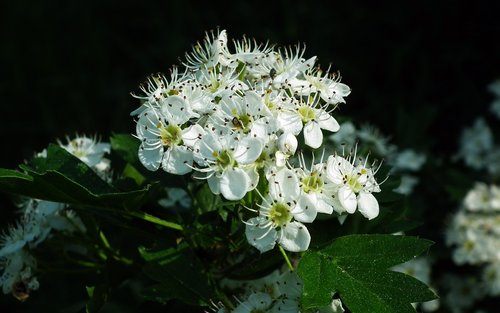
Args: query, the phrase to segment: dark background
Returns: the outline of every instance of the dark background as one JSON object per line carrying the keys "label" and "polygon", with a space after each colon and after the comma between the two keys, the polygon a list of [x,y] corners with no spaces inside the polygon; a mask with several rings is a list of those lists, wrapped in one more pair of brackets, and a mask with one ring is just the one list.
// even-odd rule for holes
{"label": "dark background", "polygon": [[2,5],[1,16],[0,82],[2,147],[0,166],[11,168],[58,138],[77,133],[100,134],[105,138],[112,132],[133,132],[134,124],[129,114],[139,103],[128,94],[151,73],[164,72],[190,49],[194,42],[203,38],[204,32],[218,26],[227,29],[230,38],[239,39],[244,33],[259,40],[285,45],[303,42],[307,44],[306,56],[317,55],[324,68],[330,63],[342,73],[343,81],[354,90],[338,113],[377,125],[398,144],[426,146],[435,151],[450,151],[455,149],[457,133],[488,105],[491,98],[484,87],[500,75],[500,17],[498,7],[493,7],[493,1],[468,3],[437,1],[391,2],[364,4],[347,1],[333,1],[327,6],[309,1],[292,2],[280,1],[261,3],[236,1],[217,6],[213,4],[200,5],[192,1],[179,1],[163,4],[146,4],[139,1],[12,1]]}
{"label": "dark background", "polygon": [[[431,153],[437,158],[456,152],[458,136],[464,127],[471,125],[477,115],[486,115],[492,125],[495,120],[486,112],[493,97],[486,90],[487,84],[500,77],[500,9],[493,1],[458,2],[438,1],[377,1],[362,3],[351,1],[329,1],[327,6],[323,2],[303,1],[232,2],[218,5],[210,2],[199,3],[187,0],[157,4],[125,1],[13,1],[0,3],[0,128],[1,140],[0,167],[13,168],[54,141],[76,133],[89,135],[100,134],[105,140],[113,132],[133,133],[135,125],[129,113],[138,106],[138,100],[129,95],[151,73],[164,72],[190,49],[192,44],[204,37],[204,32],[218,26],[228,31],[229,38],[239,39],[244,34],[262,41],[285,45],[303,42],[307,44],[306,58],[317,55],[324,68],[332,62],[332,69],[341,71],[343,82],[352,87],[352,93],[336,114],[352,118],[358,123],[367,122],[376,125],[400,147],[411,147]],[[1,226],[13,221],[12,209],[2,196]]]}

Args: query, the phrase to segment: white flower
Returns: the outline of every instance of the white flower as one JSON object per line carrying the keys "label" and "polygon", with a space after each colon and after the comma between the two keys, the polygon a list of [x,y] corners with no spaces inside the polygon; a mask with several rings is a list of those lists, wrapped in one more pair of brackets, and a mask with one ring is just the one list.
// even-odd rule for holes
{"label": "white flower", "polygon": [[269,182],[270,189],[269,193],[266,197],[262,197],[262,203],[257,205],[259,207],[258,216],[250,219],[246,222],[246,236],[249,243],[260,251],[263,252],[273,249],[276,243],[280,244],[285,250],[295,252],[307,250],[310,242],[310,235],[307,229],[302,222],[309,223],[313,222],[317,213],[314,208],[306,205],[298,205],[300,191],[298,187],[298,179],[292,170],[284,168],[272,173]]}
{"label": "white flower", "polygon": [[276,133],[277,129],[277,123],[275,119],[271,117],[271,113],[260,97],[253,91],[248,91],[241,97],[236,95],[234,96],[224,97],[220,100],[219,107],[211,117],[210,121],[220,130],[227,133],[233,133],[248,134],[253,137],[257,137],[263,139],[268,138]]}
{"label": "white flower", "polygon": [[241,138],[236,136],[228,135],[218,135],[212,132],[207,132],[197,143],[195,150],[196,152],[196,161],[202,167],[195,170],[206,173],[206,177],[197,177],[207,179],[211,191],[215,194],[222,194],[227,200],[239,200],[249,191],[255,188],[260,177],[254,175],[255,169],[245,167],[255,162],[262,152],[263,146],[262,141],[258,138],[246,136]]}
{"label": "white flower", "polygon": [[473,188],[467,194],[464,201],[465,208],[471,211],[491,211],[500,210],[500,188],[494,184],[489,186],[483,183],[477,182]]}
{"label": "white flower", "polygon": [[[102,168],[101,162],[103,162],[105,154],[110,153],[110,149],[111,147],[109,143],[99,142],[95,137],[91,138],[84,136],[78,136],[73,139],[67,138],[68,143],[64,144],[59,141],[59,145],[67,151],[78,158],[90,167],[98,167]],[[104,170],[108,170],[106,166],[104,166]]]}
{"label": "white flower", "polygon": [[410,175],[402,175],[401,178],[401,182],[399,186],[392,191],[405,195],[409,195],[413,191],[414,187],[418,184],[419,180],[418,178]]}
{"label": "white flower", "polygon": [[377,217],[379,213],[379,206],[377,200],[372,194],[374,192],[379,192],[380,188],[374,177],[375,172],[371,169],[367,167],[367,160],[356,165],[352,163],[356,158],[355,152],[353,156],[346,159],[337,155],[329,157],[327,164],[327,178],[338,186],[337,199],[340,206],[336,211],[345,211],[351,214],[358,210],[362,215],[369,219]]}
{"label": "white flower", "polygon": [[142,105],[131,113],[131,116],[135,116],[140,114],[147,108],[152,106],[156,108],[159,108],[166,97],[179,94],[181,86],[185,83],[187,73],[179,74],[177,67],[173,67],[170,72],[170,80],[160,73],[154,74],[148,77],[145,84],[140,84],[139,88],[143,93],[145,95],[137,95],[133,93],[130,95],[143,101]]}
{"label": "white flower", "polygon": [[316,68],[307,73],[304,74],[304,79],[294,79],[290,81],[291,88],[300,95],[307,96],[314,93],[318,93],[320,96],[326,103],[331,104],[345,103],[344,97],[348,96],[352,90],[348,86],[340,82],[340,76],[336,77],[336,74],[329,73],[327,70],[324,76],[323,72],[320,68]]}
{"label": "white flower", "polygon": [[270,295],[266,293],[261,292],[257,292],[252,294],[244,301],[239,304],[231,313],[248,313],[263,312],[267,312],[271,306],[273,301]]}
{"label": "white flower", "polygon": [[175,96],[167,97],[160,110],[152,109],[148,109],[139,115],[136,128],[137,137],[141,140],[141,145],[138,153],[139,159],[144,166],[149,170],[153,171],[157,170],[160,166],[167,172],[180,175],[190,172],[193,161],[192,147],[196,141],[200,138],[204,131],[199,125],[186,126],[185,123],[191,118],[197,116],[188,109],[188,105],[181,97]]}
{"label": "white flower", "polygon": [[267,85],[269,84],[273,87],[279,89],[284,84],[286,84],[308,69],[312,67],[316,60],[316,56],[306,60],[303,57],[306,48],[296,44],[295,48],[291,47],[282,49],[277,52],[270,52],[261,60],[259,64],[251,67],[252,74],[263,79],[263,84]]}
{"label": "white flower", "polygon": [[171,187],[173,188],[166,188],[167,196],[167,198],[163,198],[158,201],[158,202],[162,207],[169,208],[176,207],[174,206],[179,205],[181,207],[186,209],[191,207],[192,203],[192,200],[186,190],[179,188]]}
{"label": "white flower", "polygon": [[[308,169],[302,154],[299,154],[299,168],[294,169],[295,173],[299,179],[301,191],[297,204],[300,208],[303,205],[310,207],[320,213],[331,214],[333,211],[336,203],[335,199],[338,188],[335,184],[328,179],[326,173],[327,168],[326,164],[321,161],[317,164],[314,164],[314,158],[311,165]],[[343,211],[338,211],[340,215]]]}
{"label": "white flower", "polygon": [[186,55],[187,62],[183,64],[188,68],[196,71],[197,70],[205,68],[213,68],[219,64],[228,65],[228,58],[229,54],[227,46],[227,34],[225,30],[207,33],[203,43],[197,43],[193,48],[192,52]]}
{"label": "white flower", "polygon": [[499,259],[487,265],[483,270],[483,280],[485,283],[487,288],[490,295],[494,297],[498,297],[500,294],[500,259]]}
{"label": "white flower", "polygon": [[28,296],[26,295],[16,295],[16,291],[15,289],[18,284],[22,284],[25,288],[27,292],[38,289],[38,282],[35,277],[32,277],[31,270],[32,268],[36,268],[36,261],[29,253],[24,250],[20,250],[2,259],[2,263],[0,265],[0,269],[3,269],[3,273],[0,277],[0,285],[2,288],[4,294],[12,293],[16,296]]}
{"label": "white flower", "polygon": [[474,169],[484,169],[488,164],[488,156],[493,149],[494,145],[493,139],[493,135],[490,128],[483,118],[477,118],[475,121],[473,126],[464,130],[460,138],[460,150],[457,157],[463,158],[467,166],[469,166]]}
{"label": "white flower", "polygon": [[338,131],[340,127],[336,120],[328,113],[326,106],[320,104],[318,96],[310,97],[305,101],[295,102],[285,107],[279,112],[277,117],[280,128],[285,132],[289,132],[296,136],[302,131],[304,136],[305,144],[314,149],[319,148],[323,142],[323,136],[322,129],[334,132]]}
{"label": "white flower", "polygon": [[407,149],[397,153],[394,162],[391,163],[394,171],[402,170],[415,171],[419,170],[426,161],[426,156],[422,153],[418,153],[411,149]]}
{"label": "white flower", "polygon": [[356,134],[356,129],[353,123],[348,121],[341,124],[339,130],[333,134],[329,136],[329,139],[333,141],[335,143],[341,145],[339,144],[345,145],[349,147],[353,147],[355,144],[357,135]]}

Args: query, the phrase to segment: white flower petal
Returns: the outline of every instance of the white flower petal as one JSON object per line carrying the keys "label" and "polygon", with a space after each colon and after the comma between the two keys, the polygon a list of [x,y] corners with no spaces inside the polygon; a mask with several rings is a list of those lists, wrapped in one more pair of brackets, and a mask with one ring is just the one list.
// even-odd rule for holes
{"label": "white flower petal", "polygon": [[374,196],[370,193],[365,192],[361,191],[358,196],[358,211],[364,216],[370,220],[378,216],[379,212],[379,206],[378,202]]}
{"label": "white flower petal", "polygon": [[250,186],[248,191],[250,191],[254,189],[257,185],[260,177],[256,167],[254,166],[249,166],[242,168],[246,173],[250,179]]}
{"label": "white flower petal", "polygon": [[171,124],[181,125],[187,122],[191,117],[197,117],[192,111],[189,105],[182,97],[173,95],[166,98],[161,108],[162,113],[164,114],[168,122]]}
{"label": "white flower petal", "polygon": [[300,193],[299,181],[297,177],[293,171],[287,168],[283,168],[279,170],[274,169],[275,172],[269,178],[269,193],[273,199],[281,199],[285,202],[292,201],[296,200]]}
{"label": "white flower petal", "polygon": [[183,130],[182,131],[182,136],[183,144],[188,147],[193,147],[198,140],[205,134],[205,132],[202,127],[198,124],[195,124]]}
{"label": "white flower petal", "polygon": [[291,252],[295,252],[306,251],[310,243],[311,238],[309,233],[306,227],[302,223],[298,222],[292,222],[282,227],[280,236],[279,237],[279,244],[286,250]]}
{"label": "white flower petal", "polygon": [[214,175],[213,175],[207,179],[208,185],[213,194],[215,194],[217,195],[221,193],[220,190],[220,177],[219,179],[215,173]]}
{"label": "white flower petal", "polygon": [[[323,193],[319,194],[311,193],[312,194],[307,194],[307,196],[315,209],[318,213],[332,214],[333,210],[333,207],[327,202],[331,199],[324,194]],[[334,201],[329,201],[332,202]]]}
{"label": "white flower petal", "polygon": [[262,116],[271,116],[271,113],[269,109],[265,104],[264,106],[263,98],[254,91],[247,91],[244,96],[244,100],[247,106],[247,112],[252,115],[255,116],[259,115]]}
{"label": "white flower petal", "polygon": [[331,115],[324,111],[321,111],[319,118],[317,120],[320,127],[321,128],[332,132],[336,132],[340,129],[340,125],[338,123]]}
{"label": "white flower petal", "polygon": [[234,168],[232,169],[226,169],[222,174],[220,180],[220,189],[221,193],[226,199],[231,200],[238,200],[242,199],[250,188],[251,182],[250,178],[245,171],[239,168]]}
{"label": "white flower petal", "polygon": [[263,146],[261,139],[249,137],[245,137],[239,141],[234,153],[234,158],[238,163],[243,164],[249,164],[255,161],[259,157],[262,152]]}
{"label": "white flower petal", "polygon": [[305,144],[314,149],[319,148],[321,145],[323,141],[323,135],[320,127],[318,123],[313,121],[306,123],[303,130],[305,143]]}
{"label": "white flower petal", "polygon": [[289,132],[296,136],[299,134],[303,127],[303,124],[301,118],[299,114],[295,112],[282,112],[278,114],[278,120],[279,128],[285,132]]}
{"label": "white flower petal", "polygon": [[351,214],[355,212],[357,206],[357,202],[356,195],[352,189],[346,186],[344,186],[339,189],[338,194],[338,198],[340,203],[344,208],[347,212]]}
{"label": "white flower petal", "polygon": [[159,145],[152,146],[146,142],[143,142],[138,152],[138,156],[140,161],[148,170],[153,171],[157,171],[160,166],[162,160],[163,154],[163,146]]}
{"label": "white flower petal", "polygon": [[262,227],[267,221],[261,217],[250,218],[246,223],[245,234],[249,244],[253,246],[258,249],[262,253],[268,251],[274,248],[276,241],[278,236],[276,230],[270,226],[268,227]]}
{"label": "white flower petal", "polygon": [[278,147],[280,151],[288,155],[294,155],[298,146],[298,142],[296,137],[291,133],[289,132],[284,132],[278,139]]}
{"label": "white flower petal", "polygon": [[165,152],[162,163],[162,167],[166,172],[179,175],[183,175],[190,172],[193,169],[187,165],[192,165],[193,161],[193,156],[191,151],[186,148],[188,147],[182,146],[173,146]]}
{"label": "white flower petal", "polygon": [[317,213],[316,209],[313,204],[307,196],[308,195],[302,195],[298,200],[296,204],[292,209],[291,212],[293,215],[295,220],[306,223],[312,223],[315,219],[317,215]]}

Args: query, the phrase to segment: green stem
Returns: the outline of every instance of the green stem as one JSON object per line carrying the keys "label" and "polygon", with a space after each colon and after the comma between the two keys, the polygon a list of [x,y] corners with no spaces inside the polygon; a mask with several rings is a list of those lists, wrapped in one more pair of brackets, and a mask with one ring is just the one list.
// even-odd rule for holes
{"label": "green stem", "polygon": [[288,256],[282,246],[279,246],[280,251],[284,257],[285,260],[291,272],[292,271],[293,273],[294,269],[291,263],[289,258],[288,257]]}
{"label": "green stem", "polygon": [[135,212],[126,212],[128,215],[139,218],[146,221],[159,225],[169,228],[182,231],[183,227],[179,224],[161,219],[149,214],[143,212],[139,212],[133,211]]}

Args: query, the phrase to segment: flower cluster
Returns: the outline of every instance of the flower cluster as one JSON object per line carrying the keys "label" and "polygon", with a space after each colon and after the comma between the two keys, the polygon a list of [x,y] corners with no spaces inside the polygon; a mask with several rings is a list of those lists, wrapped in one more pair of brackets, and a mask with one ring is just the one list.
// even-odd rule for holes
{"label": "flower cluster", "polygon": [[486,265],[483,271],[484,282],[489,290],[490,295],[500,295],[500,187],[493,185],[488,185],[481,183],[476,183],[473,189],[468,192],[464,200],[463,207],[454,216],[446,234],[447,244],[455,247],[453,254],[453,261],[458,264]]}
{"label": "flower cluster", "polygon": [[[369,219],[376,218],[379,210],[378,203],[372,193],[381,191],[374,177],[377,170],[368,165],[366,159],[357,159],[355,151],[346,156],[332,155],[306,167],[304,156],[296,151],[321,148],[323,141],[323,131],[336,132],[341,128],[331,113],[350,92],[350,88],[341,82],[339,76],[316,66],[316,57],[305,59],[303,46],[279,49],[247,39],[234,42],[234,50],[229,49],[226,30],[211,33],[188,54],[182,68],[172,68],[169,78],[159,74],[151,76],[145,85],[141,85],[142,95],[136,95],[143,103],[131,114],[137,117],[136,136],[141,142],[138,154],[141,163],[149,170],[156,171],[161,167],[166,173],[181,175],[194,171],[196,179],[206,179],[211,191],[229,200],[240,200],[249,192],[256,190],[262,200],[253,211],[258,215],[246,221],[246,233],[248,241],[262,252],[272,249],[277,242],[288,251],[305,251],[309,244],[310,236],[304,224],[313,222],[318,213],[335,214],[354,213],[357,209]],[[268,187],[257,189],[258,184]],[[306,147],[298,146],[301,141]]]}
{"label": "flower cluster", "polygon": [[[31,198],[25,200],[20,206],[20,219],[15,226],[11,226],[7,231],[1,235],[0,250],[0,270],[4,270],[0,278],[0,285],[5,294],[11,293],[20,300],[25,300],[29,295],[30,291],[38,289],[39,283],[34,275],[37,268],[37,263],[31,252],[47,239],[54,230],[62,233],[85,232],[86,228],[81,220],[73,211],[68,209],[66,204]],[[110,143],[100,143],[96,139],[78,135],[75,139],[68,139],[67,145],[59,141],[60,146],[84,162],[103,178],[110,179],[109,160],[103,157],[105,153],[109,153]],[[37,158],[46,158],[46,150],[37,154]]]}

